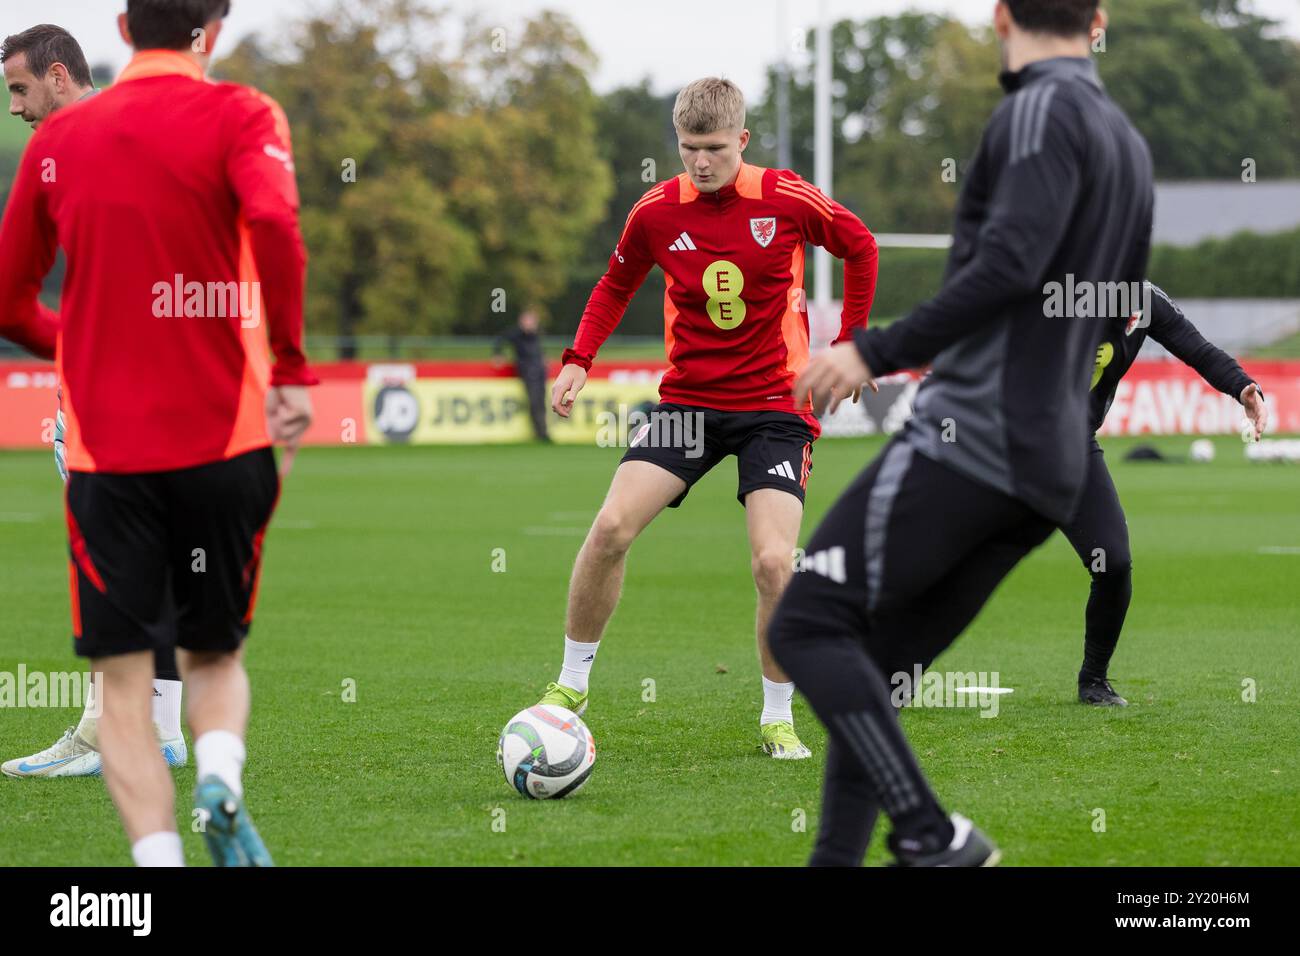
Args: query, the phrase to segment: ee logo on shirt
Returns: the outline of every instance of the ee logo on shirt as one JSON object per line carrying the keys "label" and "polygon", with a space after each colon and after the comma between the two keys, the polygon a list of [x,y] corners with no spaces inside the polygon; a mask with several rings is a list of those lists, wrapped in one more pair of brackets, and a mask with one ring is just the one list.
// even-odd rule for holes
{"label": "ee logo on shirt", "polygon": [[1106,369],[1114,358],[1114,345],[1109,342],[1103,342],[1098,348],[1090,389],[1095,389]]}
{"label": "ee logo on shirt", "polygon": [[733,330],[742,323],[746,314],[746,305],[741,296],[744,286],[744,275],[736,265],[726,260],[717,260],[707,267],[703,275],[703,286],[708,298],[706,309],[713,323],[722,330]]}

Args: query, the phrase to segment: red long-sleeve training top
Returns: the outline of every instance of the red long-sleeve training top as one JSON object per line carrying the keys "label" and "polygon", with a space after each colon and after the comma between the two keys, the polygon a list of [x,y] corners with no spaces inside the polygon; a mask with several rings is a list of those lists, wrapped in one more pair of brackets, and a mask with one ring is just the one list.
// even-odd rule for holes
{"label": "red long-sleeve training top", "polygon": [[848,340],[855,328],[866,326],[875,291],[878,260],[876,240],[857,216],[790,171],[742,164],[735,182],[713,193],[700,193],[685,173],[652,187],[632,209],[607,270],[591,294],[572,347],[563,358],[589,369],[596,353],[620,321],[631,298],[655,263],[665,272],[665,341],[670,366],[659,387],[661,400],[731,411],[786,411],[802,416],[818,434],[820,428],[807,403],[795,403],[791,386],[809,359],[809,326],[803,285],[805,244],[817,244],[844,261],[845,287],[839,341]]}
{"label": "red long-sleeve training top", "polygon": [[[199,66],[177,52],[139,52],[112,88],[65,108],[43,124],[26,148],[0,230],[0,334],[58,362],[68,427],[69,470],[132,473],[179,469],[223,460],[269,444],[263,402],[268,384],[315,384],[302,352],[302,312],[306,256],[298,225],[298,201],[287,122],[275,102],[248,87],[206,81]],[[61,245],[68,260],[60,315],[40,306],[36,294]]]}

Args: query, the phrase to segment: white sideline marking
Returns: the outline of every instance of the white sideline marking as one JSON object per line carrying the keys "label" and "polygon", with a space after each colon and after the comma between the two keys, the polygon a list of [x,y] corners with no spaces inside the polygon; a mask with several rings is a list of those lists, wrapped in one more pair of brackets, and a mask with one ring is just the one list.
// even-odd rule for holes
{"label": "white sideline marking", "polygon": [[955,693],[982,694],[1008,694],[1013,692],[1014,688],[1004,687],[975,687],[964,686],[952,688]]}
{"label": "white sideline marking", "polygon": [[1300,555],[1300,546],[1264,546],[1257,549],[1257,553],[1263,554],[1286,555]]}
{"label": "white sideline marking", "polygon": [[0,523],[35,523],[41,520],[41,515],[34,513],[18,513],[0,513]]}

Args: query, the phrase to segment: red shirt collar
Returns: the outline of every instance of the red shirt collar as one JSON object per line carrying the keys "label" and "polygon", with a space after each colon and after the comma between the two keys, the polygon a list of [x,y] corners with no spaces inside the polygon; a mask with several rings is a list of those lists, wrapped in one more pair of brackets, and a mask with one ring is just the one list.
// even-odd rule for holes
{"label": "red shirt collar", "polygon": [[679,178],[680,201],[684,203],[694,201],[703,197],[707,199],[712,197],[713,201],[726,202],[738,196],[745,198],[762,198],[762,181],[764,169],[742,161],[740,168],[734,181],[711,194],[701,194],[691,181],[689,174],[683,172]]}
{"label": "red shirt collar", "polygon": [[118,77],[118,82],[170,75],[186,76],[194,80],[205,81],[205,76],[203,69],[191,59],[180,52],[167,50],[144,50],[136,53]]}

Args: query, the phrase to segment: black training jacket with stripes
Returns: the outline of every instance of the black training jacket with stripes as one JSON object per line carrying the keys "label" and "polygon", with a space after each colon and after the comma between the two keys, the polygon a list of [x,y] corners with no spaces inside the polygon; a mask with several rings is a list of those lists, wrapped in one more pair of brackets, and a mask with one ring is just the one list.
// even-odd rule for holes
{"label": "black training jacket with stripes", "polygon": [[903,435],[918,452],[977,481],[1016,498],[1057,523],[1070,520],[1082,490],[1090,432],[1089,395],[1096,351],[1110,318],[1132,314],[1140,297],[1149,255],[1153,205],[1153,164],[1145,141],[1106,93],[1089,58],[1059,57],[1036,62],[999,78],[1008,95],[994,112],[965,178],[956,212],[953,244],[939,294],[894,324],[857,332],[854,339],[873,375],[932,364]]}
{"label": "black training jacket with stripes", "polygon": [[1148,295],[1141,314],[1107,323],[1107,331],[1096,352],[1090,408],[1090,427],[1094,432],[1100,428],[1114,400],[1119,383],[1136,359],[1148,335],[1176,358],[1194,370],[1212,387],[1239,400],[1242,393],[1253,381],[1233,357],[1206,340],[1173,300],[1159,287],[1149,282],[1145,286]]}

